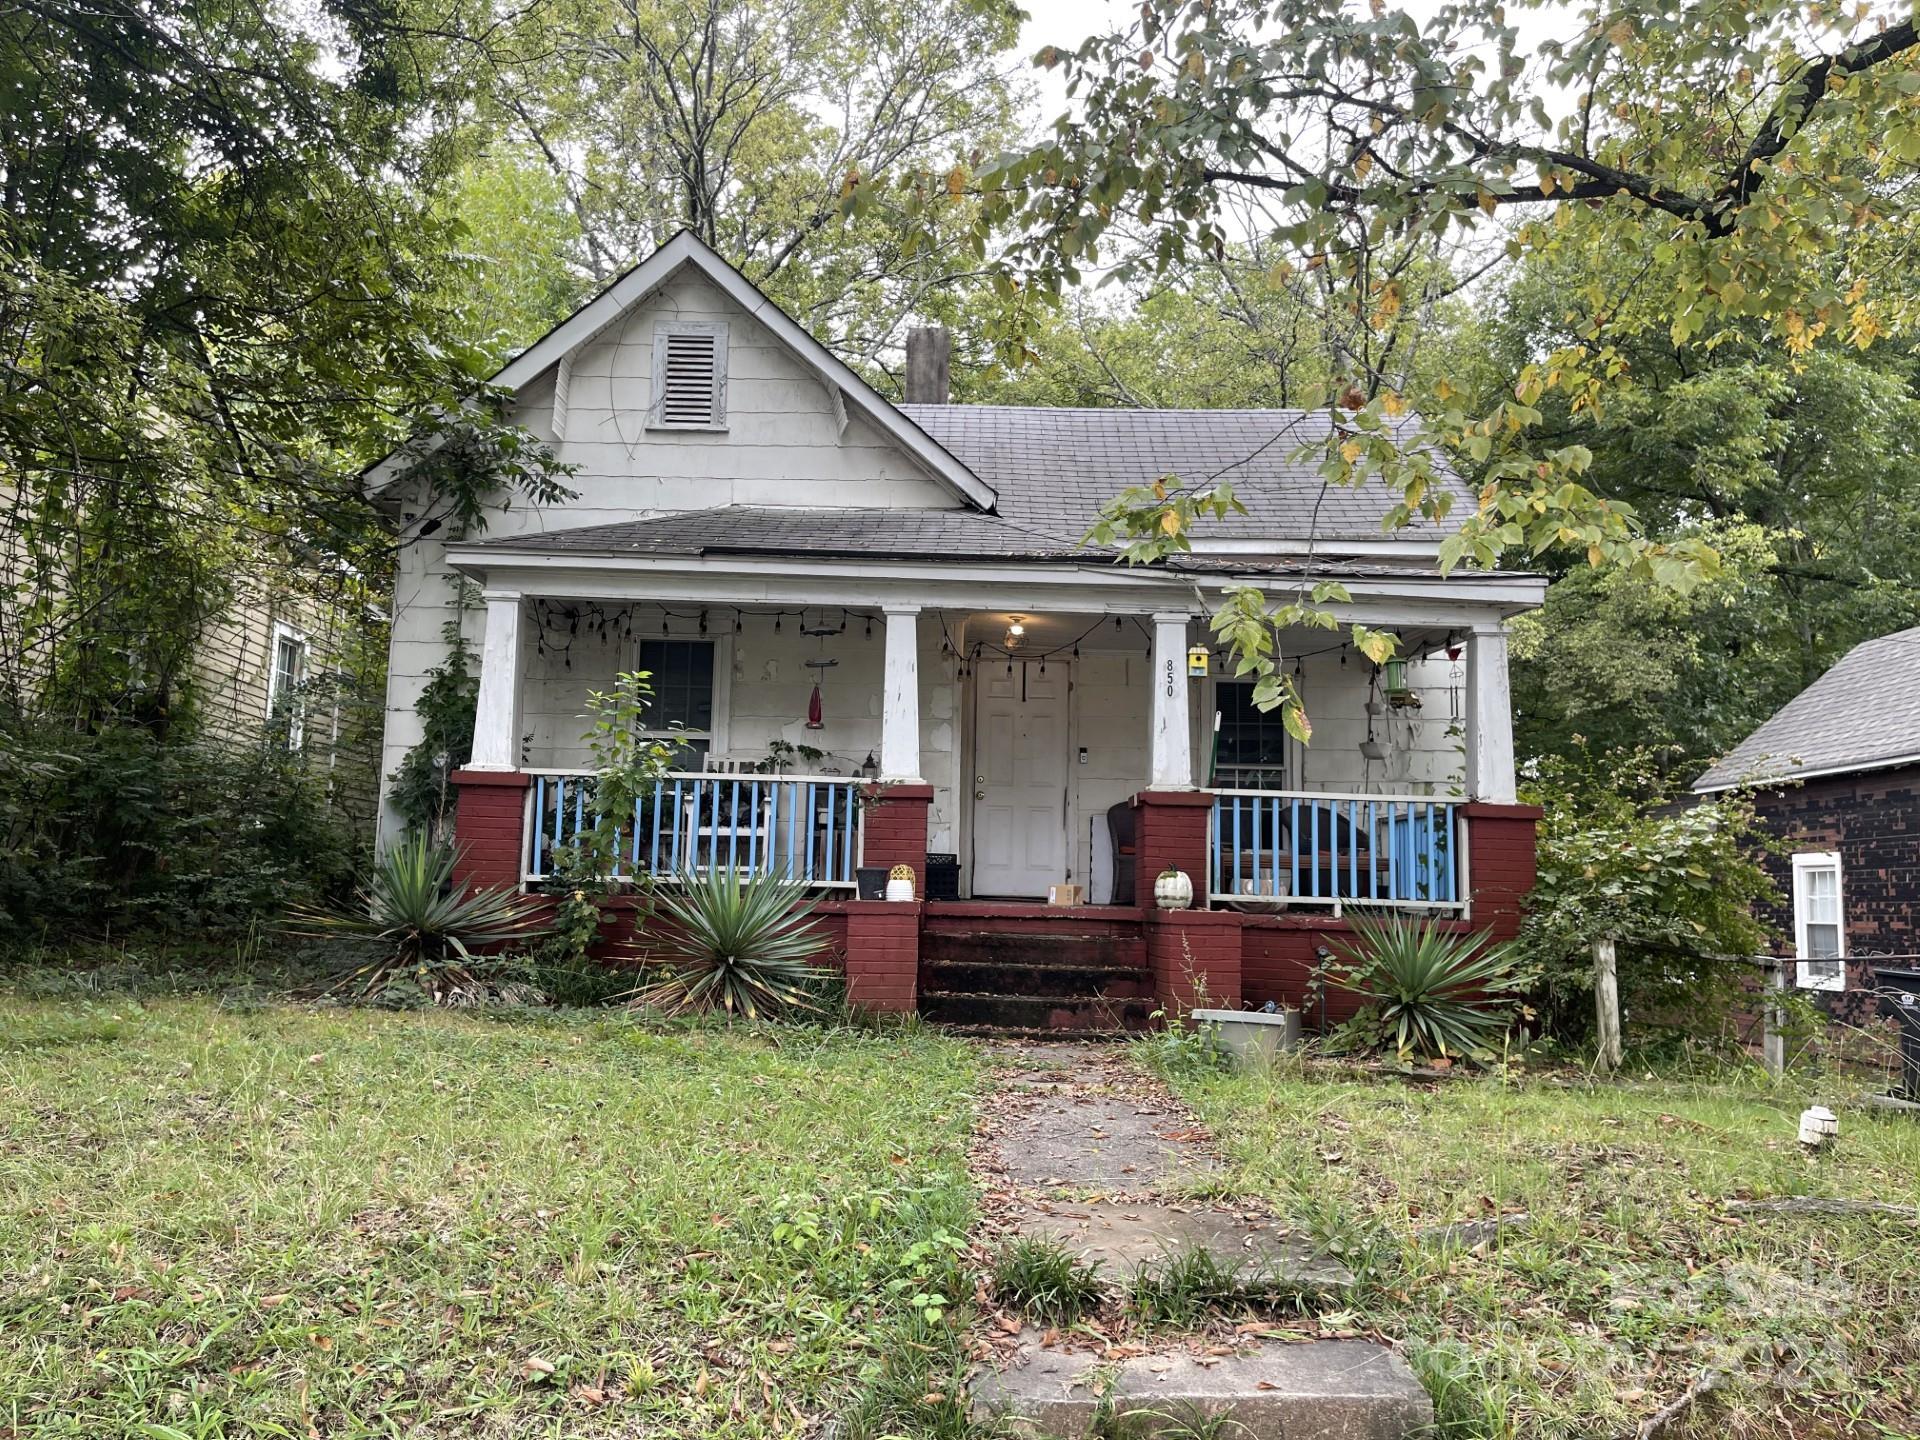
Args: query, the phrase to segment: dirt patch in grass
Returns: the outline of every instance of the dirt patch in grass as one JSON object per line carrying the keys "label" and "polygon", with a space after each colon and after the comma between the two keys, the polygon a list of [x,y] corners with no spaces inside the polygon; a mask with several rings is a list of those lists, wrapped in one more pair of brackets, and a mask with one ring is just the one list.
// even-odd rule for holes
{"label": "dirt patch in grass", "polygon": [[502,1019],[270,1006],[234,1011],[203,999],[46,1001],[0,1000],[0,1027],[30,1042],[0,1049],[0,1428],[49,1437],[294,1435],[796,1435],[861,1400],[897,1339],[930,1334],[923,1312],[953,1285],[974,1206],[964,1167],[976,1065],[966,1047],[918,1032],[644,1030],[604,1017]]}

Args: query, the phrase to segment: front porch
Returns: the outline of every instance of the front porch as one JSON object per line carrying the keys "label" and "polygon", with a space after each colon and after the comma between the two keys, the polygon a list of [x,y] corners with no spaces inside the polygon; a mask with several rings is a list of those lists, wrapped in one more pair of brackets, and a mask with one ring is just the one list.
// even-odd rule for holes
{"label": "front porch", "polygon": [[[858,1001],[952,1020],[1079,1028],[1135,1026],[1166,1003],[1302,1003],[1309,973],[1355,909],[1412,911],[1454,925],[1511,934],[1533,875],[1532,812],[1514,804],[1504,633],[1497,610],[1401,597],[1398,629],[1411,661],[1392,681],[1325,631],[1284,636],[1282,646],[1316,720],[1311,747],[1289,741],[1207,651],[1202,607],[1153,595],[1151,609],[1092,594],[1082,571],[1077,594],[1029,592],[1013,607],[909,603],[903,596],[845,593],[846,605],[608,594],[596,587],[490,589],[472,764],[459,772],[461,873],[468,882],[540,888],[553,880],[553,858],[595,815],[584,738],[587,694],[626,669],[651,671],[657,699],[644,724],[679,747],[684,765],[638,804],[621,837],[622,874],[665,885],[718,868],[797,880],[816,895]],[[1193,909],[1156,909],[1153,882],[1169,867],[1192,877]],[[912,868],[915,901],[861,899],[886,870]],[[1361,608],[1372,626],[1393,622],[1385,597]]]}

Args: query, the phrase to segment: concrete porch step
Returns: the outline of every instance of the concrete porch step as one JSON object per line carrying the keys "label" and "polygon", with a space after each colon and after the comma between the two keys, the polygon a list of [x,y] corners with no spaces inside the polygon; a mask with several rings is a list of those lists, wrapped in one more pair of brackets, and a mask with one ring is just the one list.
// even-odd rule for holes
{"label": "concrete porch step", "polygon": [[942,959],[929,962],[923,959],[920,969],[920,988],[931,991],[1017,995],[1068,995],[1101,996],[1114,999],[1149,998],[1155,993],[1151,971],[1144,967],[1103,965],[1033,964],[1017,962]]}
{"label": "concrete porch step", "polygon": [[1000,1031],[1102,1032],[1147,1030],[1158,1002],[1150,997],[1119,999],[1082,995],[1012,995],[992,993],[921,990],[918,1009],[923,1018],[935,1023]]}
{"label": "concrete porch step", "polygon": [[1143,968],[1146,963],[1144,940],[1137,935],[1040,931],[945,931],[926,929],[921,938],[922,961],[986,964],[1017,964],[1032,967],[1074,967]]}
{"label": "concrete porch step", "polygon": [[1365,1341],[1331,1340],[1294,1344],[1261,1342],[1231,1356],[1197,1355],[1188,1348],[1137,1356],[1113,1366],[1093,1350],[1067,1351],[1042,1347],[1038,1331],[1021,1334],[1014,1361],[1001,1371],[982,1373],[972,1384],[976,1408],[983,1416],[1001,1418],[1012,1435],[1074,1440],[1114,1431],[1116,1421],[1126,1435],[1182,1437],[1220,1433],[1248,1440],[1403,1440],[1429,1433],[1435,1417],[1431,1399],[1404,1360],[1391,1348]]}

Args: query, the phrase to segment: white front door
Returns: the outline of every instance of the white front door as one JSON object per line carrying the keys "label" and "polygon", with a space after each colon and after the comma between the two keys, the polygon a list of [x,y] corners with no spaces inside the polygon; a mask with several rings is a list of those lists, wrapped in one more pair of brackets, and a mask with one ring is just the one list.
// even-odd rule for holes
{"label": "white front door", "polygon": [[1066,818],[1069,753],[1068,713],[1069,666],[1056,660],[1043,666],[1030,662],[982,662],[975,671],[974,790],[972,838],[972,893],[977,897],[1044,898],[1048,886],[1067,879]]}

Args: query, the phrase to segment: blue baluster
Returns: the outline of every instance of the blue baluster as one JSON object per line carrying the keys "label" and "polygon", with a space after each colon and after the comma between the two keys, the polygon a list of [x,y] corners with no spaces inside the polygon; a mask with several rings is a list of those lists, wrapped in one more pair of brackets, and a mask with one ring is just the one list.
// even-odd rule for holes
{"label": "blue baluster", "polygon": [[1399,842],[1397,834],[1397,802],[1389,801],[1387,809],[1388,857],[1388,899],[1393,900],[1402,899],[1399,871]]}
{"label": "blue baluster", "polygon": [[1300,831],[1298,823],[1299,811],[1299,801],[1297,797],[1290,797],[1288,826],[1290,858],[1290,879],[1289,894],[1296,897],[1300,896]]}

